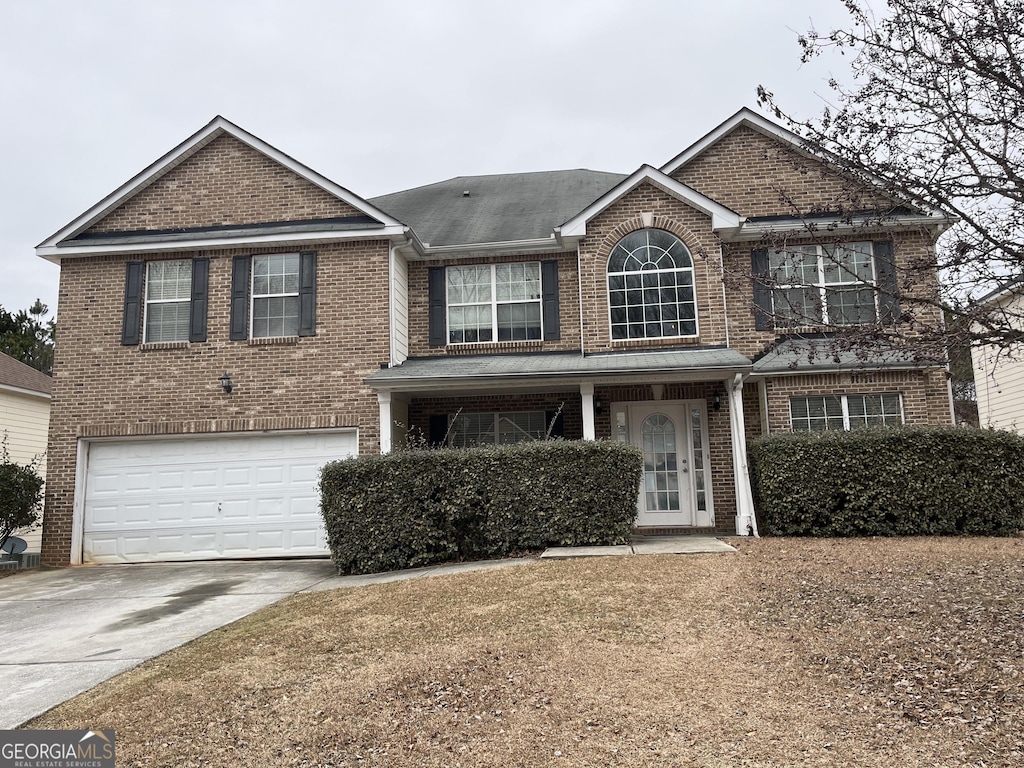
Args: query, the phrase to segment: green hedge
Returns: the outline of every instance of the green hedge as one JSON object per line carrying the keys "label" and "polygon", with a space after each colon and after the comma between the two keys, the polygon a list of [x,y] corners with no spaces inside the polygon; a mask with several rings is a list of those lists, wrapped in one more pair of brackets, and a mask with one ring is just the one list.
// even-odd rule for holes
{"label": "green hedge", "polygon": [[751,476],[758,517],[764,531],[777,535],[847,536],[941,534],[1011,535],[1024,527],[1024,437],[1007,432],[961,428],[906,427],[866,429],[844,432],[801,433],[767,437],[752,442],[749,448]]}
{"label": "green hedge", "polygon": [[618,544],[626,542],[635,518],[642,457],[636,448],[610,442],[555,440],[491,448],[403,451],[381,456],[360,457],[327,464],[321,473],[321,506],[333,559],[341,573],[368,573],[420,566],[449,560],[500,557],[516,551],[553,546]]}

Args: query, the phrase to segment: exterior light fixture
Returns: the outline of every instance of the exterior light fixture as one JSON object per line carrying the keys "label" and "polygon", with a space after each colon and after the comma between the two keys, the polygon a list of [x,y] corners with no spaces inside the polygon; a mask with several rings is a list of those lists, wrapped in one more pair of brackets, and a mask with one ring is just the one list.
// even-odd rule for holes
{"label": "exterior light fixture", "polygon": [[721,391],[716,390],[713,394],[712,399],[712,403],[714,411],[720,411],[722,406],[722,395]]}
{"label": "exterior light fixture", "polygon": [[595,399],[594,404],[596,413],[603,413],[604,409],[604,403],[599,399]]}
{"label": "exterior light fixture", "polygon": [[231,394],[233,390],[233,385],[229,374],[225,372],[219,379],[225,394]]}

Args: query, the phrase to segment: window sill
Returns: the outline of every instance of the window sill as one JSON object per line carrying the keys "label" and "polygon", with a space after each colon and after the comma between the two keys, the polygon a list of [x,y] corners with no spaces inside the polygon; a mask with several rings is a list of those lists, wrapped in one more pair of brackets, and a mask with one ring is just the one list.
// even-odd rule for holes
{"label": "window sill", "polygon": [[692,344],[700,342],[700,335],[689,335],[687,336],[639,338],[631,339],[612,339],[611,344],[615,346],[628,347],[635,347],[668,346],[681,344]]}
{"label": "window sill", "polygon": [[296,346],[299,342],[300,336],[288,336],[286,337],[249,338],[248,343],[249,346]]}
{"label": "window sill", "polygon": [[152,342],[139,344],[138,348],[140,352],[156,351],[161,350],[186,349],[190,347],[190,342],[186,341],[175,341],[173,342]]}
{"label": "window sill", "polygon": [[445,355],[464,355],[486,353],[502,353],[522,351],[538,351],[542,349],[544,342],[540,340],[532,340],[528,341],[487,342],[477,343],[450,344],[445,347]]}

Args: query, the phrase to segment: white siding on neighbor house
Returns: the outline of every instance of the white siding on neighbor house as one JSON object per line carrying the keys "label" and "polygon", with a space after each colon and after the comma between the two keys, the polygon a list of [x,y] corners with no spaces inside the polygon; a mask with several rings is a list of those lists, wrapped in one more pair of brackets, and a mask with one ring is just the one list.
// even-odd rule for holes
{"label": "white siding on neighbor house", "polygon": [[[1024,347],[1017,348],[1012,354],[989,347],[971,350],[977,395],[980,426],[1011,430],[1024,434]],[[1007,310],[1018,315],[1024,312],[1024,297],[1018,296],[1006,303]]]}
{"label": "white siding on neighbor house", "polygon": [[[41,457],[38,467],[39,475],[45,478],[46,466],[45,462],[50,404],[50,397],[42,395],[32,395],[0,387],[0,437],[6,432],[8,452],[11,460],[19,464],[27,464],[37,457]],[[33,532],[19,531],[15,533],[28,541],[29,551],[39,552],[41,540],[41,527],[37,527]]]}

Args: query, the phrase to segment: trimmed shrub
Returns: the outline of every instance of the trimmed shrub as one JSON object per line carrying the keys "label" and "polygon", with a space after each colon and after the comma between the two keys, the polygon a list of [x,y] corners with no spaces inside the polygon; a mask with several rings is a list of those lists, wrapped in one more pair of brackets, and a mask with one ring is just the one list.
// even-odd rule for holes
{"label": "trimmed shrub", "polygon": [[788,434],[754,440],[749,447],[752,486],[759,520],[766,532],[776,535],[843,536],[944,535],[1011,535],[1024,527],[1024,437],[1001,431],[930,427],[903,427]]}
{"label": "trimmed shrub", "polygon": [[641,470],[641,456],[636,448],[611,442],[581,442],[556,440],[497,447],[398,452],[382,456],[365,456],[327,464],[321,472],[321,509],[334,562],[341,573],[370,573],[419,566],[452,560],[501,557],[517,551],[556,546],[619,544],[627,541],[634,521]]}

